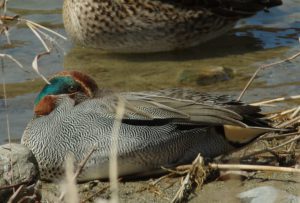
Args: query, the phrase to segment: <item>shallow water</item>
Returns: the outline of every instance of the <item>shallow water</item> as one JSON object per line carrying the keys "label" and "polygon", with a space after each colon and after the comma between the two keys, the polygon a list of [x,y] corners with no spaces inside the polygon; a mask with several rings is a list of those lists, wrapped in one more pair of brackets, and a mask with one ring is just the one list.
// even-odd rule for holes
{"label": "shallow water", "polygon": [[[261,12],[250,18],[241,20],[231,32],[204,45],[187,50],[165,53],[131,55],[127,54],[110,54],[91,49],[84,49],[73,46],[71,42],[58,41],[64,51],[55,51],[49,56],[43,57],[39,62],[40,70],[44,75],[48,76],[62,69],[76,69],[92,74],[101,86],[127,91],[149,90],[172,87],[189,87],[205,91],[219,92],[237,95],[241,90],[251,75],[259,65],[272,62],[294,54],[299,51],[298,35],[300,28],[300,0],[285,0],[284,5],[270,9],[270,12]],[[43,83],[31,69],[32,60],[36,54],[44,51],[42,45],[27,27],[23,25],[19,25],[9,32],[13,46],[7,46],[4,36],[0,38],[0,53],[11,54],[22,63],[29,74],[19,69],[12,63],[6,60],[4,64],[4,73],[0,75],[5,77],[8,98],[8,116],[10,123],[10,132],[12,139],[19,140],[26,124],[32,117],[32,109],[34,97],[41,87]],[[300,58],[289,63],[285,63],[261,73],[243,99],[249,101],[254,101],[291,95],[299,94],[300,78],[299,64]],[[17,14],[25,18],[49,27],[60,33],[65,35],[61,17],[61,8],[62,0],[26,0],[26,4],[21,0],[10,0],[8,6],[8,13],[12,15]],[[182,76],[185,72],[200,73],[206,72],[210,69],[219,66],[233,69],[234,77],[227,81],[204,85],[200,85],[193,81],[182,81]],[[7,142],[6,114],[4,108],[4,101],[0,99],[0,143]],[[1,89],[0,98],[4,97]],[[295,102],[286,104],[292,106]],[[0,84],[4,81],[0,77]]]}

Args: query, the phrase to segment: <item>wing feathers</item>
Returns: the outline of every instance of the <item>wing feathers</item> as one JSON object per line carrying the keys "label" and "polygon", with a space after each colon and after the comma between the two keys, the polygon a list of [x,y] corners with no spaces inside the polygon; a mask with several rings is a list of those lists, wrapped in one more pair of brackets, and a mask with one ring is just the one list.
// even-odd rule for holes
{"label": "wing feathers", "polygon": [[[123,119],[134,120],[138,123],[141,121],[145,122],[148,120],[163,120],[173,122],[174,124],[181,123],[185,125],[214,126],[230,125],[245,128],[249,128],[249,126],[265,127],[269,127],[268,123],[262,121],[259,107],[254,107],[238,102],[226,100],[222,102],[224,99],[219,101],[217,98],[215,101],[213,96],[209,97],[207,95],[203,96],[204,100],[197,100],[197,101],[158,95],[150,93],[149,94],[143,93],[139,93],[129,92],[131,93],[112,94],[86,101],[79,104],[78,105],[86,106],[91,111],[99,113],[106,117],[114,118],[117,107],[118,101],[120,97],[125,101],[125,113]],[[89,105],[84,103],[89,102]]]}
{"label": "wing feathers", "polygon": [[[183,123],[195,125],[205,125],[209,126],[228,125],[239,126],[244,128],[248,127],[247,123],[244,123],[243,111],[249,121],[249,117],[254,110],[257,114],[257,108],[248,107],[242,103],[220,104],[213,103],[211,104],[196,102],[192,100],[184,100],[176,98],[153,95],[128,93],[121,95],[125,102],[125,114],[123,119],[138,120],[148,120],[161,119],[179,121]],[[115,109],[117,108],[117,99],[120,95],[110,95],[109,97],[103,98],[97,98],[96,100],[101,103],[102,108],[104,108],[106,114],[109,114],[109,117],[113,117],[115,113]],[[236,108],[241,105],[243,108]],[[98,110],[96,112],[102,112],[104,111]],[[237,113],[234,109],[238,109]],[[250,120],[253,119],[251,115]],[[259,118],[254,118],[254,120]]]}

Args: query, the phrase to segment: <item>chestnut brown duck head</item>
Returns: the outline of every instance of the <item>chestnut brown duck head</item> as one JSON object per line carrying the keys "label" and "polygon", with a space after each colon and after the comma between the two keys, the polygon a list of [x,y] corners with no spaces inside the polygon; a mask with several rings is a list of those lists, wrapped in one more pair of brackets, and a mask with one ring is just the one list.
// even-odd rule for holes
{"label": "chestnut brown duck head", "polygon": [[98,91],[98,87],[95,81],[90,77],[80,72],[76,71],[61,71],[49,80],[50,84],[45,86],[38,95],[35,100],[34,105],[35,103],[34,111],[36,115],[46,115],[50,113],[55,107],[56,100],[58,95],[66,94],[72,97],[79,95],[83,95],[87,97],[92,98],[96,95]]}

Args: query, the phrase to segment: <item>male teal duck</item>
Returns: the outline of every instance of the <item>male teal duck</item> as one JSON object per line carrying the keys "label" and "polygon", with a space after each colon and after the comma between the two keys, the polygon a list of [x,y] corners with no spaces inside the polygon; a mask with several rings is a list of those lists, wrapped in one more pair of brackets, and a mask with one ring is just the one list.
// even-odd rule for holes
{"label": "male teal duck", "polygon": [[230,30],[239,19],[253,15],[258,11],[282,4],[282,0],[64,0],[63,13],[64,25],[67,33],[73,41],[84,46],[102,49],[113,52],[153,52],[166,51],[186,48],[195,46],[221,35]]}
{"label": "male teal duck", "polygon": [[78,180],[83,181],[108,177],[108,170],[111,136],[118,99],[122,98],[125,103],[125,113],[121,123],[118,138],[118,153],[119,175],[123,176],[154,171],[162,166],[169,167],[189,163],[200,153],[207,158],[212,158],[230,152],[247,144],[263,133],[273,130],[264,120],[259,108],[231,100],[225,96],[216,96],[177,89],[154,92],[138,92],[116,93],[98,88],[94,80],[85,74],[75,71],[63,71],[54,76],[36,97],[34,110],[35,116],[28,124],[23,134],[22,143],[31,149],[36,158],[39,165],[41,179],[52,180],[60,177],[63,173],[64,163],[66,154],[70,153],[74,155],[76,165],[85,158],[92,148],[96,145],[96,150],[88,160]]}

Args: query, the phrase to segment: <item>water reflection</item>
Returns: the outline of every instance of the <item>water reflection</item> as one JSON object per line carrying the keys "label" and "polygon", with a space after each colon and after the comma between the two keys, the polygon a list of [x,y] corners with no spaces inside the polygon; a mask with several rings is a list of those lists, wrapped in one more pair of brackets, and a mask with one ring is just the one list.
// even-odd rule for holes
{"label": "water reflection", "polygon": [[[106,57],[111,59],[126,60],[138,62],[161,61],[175,61],[198,60],[210,58],[221,57],[225,57],[229,55],[240,55],[265,49],[266,47],[263,46],[264,41],[256,36],[244,34],[245,35],[239,34],[244,32],[236,30],[218,38],[200,45],[196,47],[188,49],[174,51],[172,52],[166,52],[146,54],[106,54]],[[265,31],[259,31],[262,32],[267,32]]]}
{"label": "water reflection", "polygon": [[[241,20],[234,30],[219,38],[195,48],[171,52],[150,54],[110,54],[91,49],[83,49],[75,46],[70,49],[72,43],[58,42],[65,48],[66,56],[61,52],[54,52],[40,61],[41,72],[48,76],[61,69],[77,69],[93,75],[101,86],[127,91],[156,89],[172,87],[192,87],[204,91],[213,91],[237,94],[241,89],[259,64],[266,63],[278,58],[282,58],[298,51],[298,35],[300,28],[299,14],[300,10],[300,0],[285,0],[283,6],[272,8],[269,13],[261,12],[250,18]],[[35,55],[43,51],[41,44],[25,25],[19,25],[9,32],[13,45],[7,45],[4,37],[0,37],[0,52],[12,55],[23,63],[25,67],[30,73],[21,72],[13,63],[5,61],[5,76],[7,83],[7,89],[9,97],[9,113],[12,138],[20,138],[24,127],[32,115],[33,100],[36,92],[40,89],[43,83],[31,69],[31,64]],[[255,100],[297,94],[300,86],[300,71],[297,70],[299,66],[299,59],[291,63],[282,65],[274,69],[267,70],[261,74],[245,97],[246,100]],[[64,34],[61,13],[62,0],[25,0],[11,0],[8,5],[10,15],[20,14],[23,18],[29,19],[49,27],[60,33]],[[235,71],[235,76],[229,81],[204,86],[200,86],[194,83],[181,83],[179,79],[182,72],[186,70],[198,73],[204,72],[215,66],[230,68]],[[6,119],[3,107],[3,100],[0,100],[0,144],[6,138]],[[4,95],[0,90],[0,99]]]}

